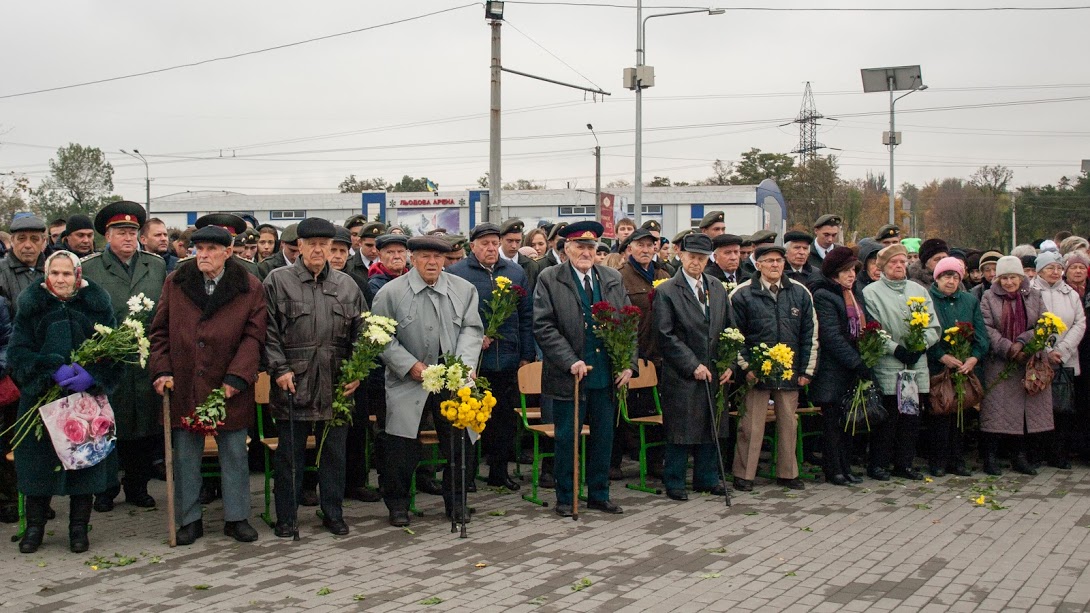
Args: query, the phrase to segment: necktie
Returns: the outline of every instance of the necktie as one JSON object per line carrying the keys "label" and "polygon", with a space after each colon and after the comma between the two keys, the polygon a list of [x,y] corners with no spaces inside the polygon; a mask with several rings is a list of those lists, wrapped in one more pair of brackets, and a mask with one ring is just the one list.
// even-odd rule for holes
{"label": "necktie", "polygon": [[216,287],[216,283],[214,279],[207,279],[206,282],[206,292],[208,295],[212,295]]}
{"label": "necktie", "polygon": [[697,291],[697,298],[703,308],[706,304],[706,296],[703,288],[698,286]]}
{"label": "necktie", "polygon": [[733,274],[728,274],[727,277],[727,282],[729,283],[733,283],[735,282]]}
{"label": "necktie", "polygon": [[592,302],[594,301],[593,290],[589,272],[588,274],[584,275],[584,288],[589,300]]}
{"label": "necktie", "polygon": [[778,295],[779,288],[778,284],[776,285],[770,285],[769,290],[775,299]]}

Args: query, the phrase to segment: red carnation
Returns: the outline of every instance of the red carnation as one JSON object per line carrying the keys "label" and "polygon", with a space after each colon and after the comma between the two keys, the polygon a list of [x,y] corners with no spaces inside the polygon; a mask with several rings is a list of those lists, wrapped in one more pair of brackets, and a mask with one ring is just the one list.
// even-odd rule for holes
{"label": "red carnation", "polygon": [[513,285],[512,290],[521,298],[525,298],[527,295],[527,291],[522,287],[518,285]]}
{"label": "red carnation", "polygon": [[632,316],[639,317],[642,313],[641,309],[633,305],[629,305],[622,308],[621,314],[625,316]]}

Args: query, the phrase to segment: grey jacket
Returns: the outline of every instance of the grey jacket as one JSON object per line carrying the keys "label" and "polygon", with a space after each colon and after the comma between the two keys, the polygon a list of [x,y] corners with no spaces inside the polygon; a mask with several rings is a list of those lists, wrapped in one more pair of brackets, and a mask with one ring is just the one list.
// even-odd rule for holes
{"label": "grey jacket", "polygon": [[16,258],[14,252],[9,251],[0,261],[0,295],[8,300],[9,315],[14,316],[19,294],[27,287],[35,283],[42,282],[45,256],[40,254],[35,268],[29,267]]}
{"label": "grey jacket", "polygon": [[[294,265],[278,268],[270,272],[263,283],[267,299],[268,319],[265,353],[268,371],[273,382],[270,401],[275,419],[288,419],[290,410],[294,411],[294,419],[306,421],[322,421],[332,418],[332,395],[340,373],[341,362],[349,357],[354,341],[358,336],[364,304],[362,295],[352,278],[327,266],[316,278],[298,257]],[[294,406],[289,401],[288,395],[275,384],[276,379],[289,372],[295,373]]]}
{"label": "grey jacket", "polygon": [[[583,358],[585,323],[578,291],[572,276],[570,263],[548,267],[540,273],[534,293],[534,335],[543,354],[542,385],[543,395],[556,399],[570,401],[574,394],[574,380],[570,372],[571,366]],[[596,264],[593,268],[600,282],[603,300],[619,309],[630,304],[620,273],[615,269]],[[633,351],[630,366],[636,372],[636,351]]]}
{"label": "grey jacket", "polygon": [[398,323],[394,337],[381,356],[385,366],[385,382],[387,409],[385,432],[394,436],[413,439],[417,437],[424,406],[429,394],[409,373],[417,361],[433,366],[444,353],[456,355],[471,369],[476,369],[483,341],[484,328],[478,310],[478,294],[472,283],[448,273],[441,273],[434,286],[429,287],[415,268],[390,281],[375,295],[372,313],[395,319]]}

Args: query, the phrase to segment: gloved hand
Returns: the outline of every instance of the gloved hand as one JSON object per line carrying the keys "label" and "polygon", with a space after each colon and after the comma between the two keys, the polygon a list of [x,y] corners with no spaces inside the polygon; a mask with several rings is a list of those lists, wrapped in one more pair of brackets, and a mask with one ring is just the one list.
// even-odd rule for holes
{"label": "gloved hand", "polygon": [[855,371],[856,375],[862,380],[874,380],[874,374],[873,369],[868,367],[864,364],[861,364]]}
{"label": "gloved hand", "polygon": [[79,364],[73,363],[73,364],[60,366],[53,376],[54,381],[62,388],[70,392],[83,392],[93,385],[93,377]]}
{"label": "gloved hand", "polygon": [[915,365],[923,354],[923,352],[919,352],[911,351],[901,346],[897,346],[894,352],[894,357],[903,363],[907,367],[911,367]]}

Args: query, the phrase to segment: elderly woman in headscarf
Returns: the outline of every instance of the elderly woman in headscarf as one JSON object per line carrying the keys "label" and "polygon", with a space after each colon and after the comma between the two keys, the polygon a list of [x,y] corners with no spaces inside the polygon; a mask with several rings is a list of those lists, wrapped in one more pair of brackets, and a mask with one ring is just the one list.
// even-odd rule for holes
{"label": "elderly woman in headscarf", "polygon": [[[69,251],[57,251],[45,260],[43,282],[29,287],[18,296],[15,320],[8,352],[11,373],[21,392],[19,416],[26,414],[55,383],[65,395],[96,388],[113,379],[110,366],[102,364],[76,364],[70,362],[72,352],[95,333],[95,324],[114,326],[115,320],[109,295],[98,286],[82,278],[80,259]],[[21,553],[34,553],[42,543],[51,496],[70,496],[69,536],[70,550],[76,553],[87,551],[89,545],[87,533],[94,494],[102,492],[112,485],[118,469],[117,454],[113,450],[96,465],[76,470],[64,470],[49,437],[45,436],[40,440],[32,433],[24,439],[14,451],[19,489],[26,497],[26,531],[19,545]]]}
{"label": "elderly woman in headscarf", "polygon": [[1080,374],[1079,354],[1078,350],[1086,329],[1086,318],[1082,300],[1077,291],[1064,281],[1064,268],[1061,256],[1055,251],[1041,251],[1036,260],[1037,275],[1029,284],[1040,293],[1045,310],[1058,316],[1068,328],[1061,334],[1049,354],[1049,360],[1056,373],[1053,383],[1054,398],[1054,410],[1055,431],[1047,451],[1042,450],[1050,465],[1064,470],[1072,468],[1067,455],[1075,430],[1073,398],[1074,377]]}
{"label": "elderly woman in headscarf", "polygon": [[[1029,475],[1038,474],[1026,457],[1026,435],[1051,431],[1054,427],[1051,395],[1045,392],[1029,395],[1023,386],[1026,362],[1030,356],[1023,351],[1026,343],[1033,337],[1035,324],[1045,310],[1039,292],[1031,287],[1019,257],[1005,256],[997,262],[996,279],[989,290],[983,293],[981,307],[989,340],[990,350],[984,361],[985,378],[982,382],[987,392],[981,404],[981,423],[984,471],[993,476],[1001,475],[997,457],[1000,436],[1011,437],[1015,455],[1011,466],[1015,471]],[[1009,362],[1014,361],[1018,365],[1007,379],[999,378]]]}

